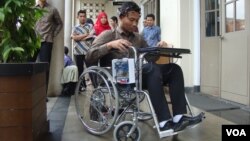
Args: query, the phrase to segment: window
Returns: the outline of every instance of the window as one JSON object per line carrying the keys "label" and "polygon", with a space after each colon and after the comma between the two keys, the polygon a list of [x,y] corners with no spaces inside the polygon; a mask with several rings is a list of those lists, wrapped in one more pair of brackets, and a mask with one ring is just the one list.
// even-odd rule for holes
{"label": "window", "polygon": [[205,21],[206,25],[206,35],[207,37],[218,36],[220,35],[220,16],[219,7],[220,5],[219,0],[206,0],[205,3],[205,17],[206,23]]}
{"label": "window", "polygon": [[225,29],[226,27],[225,31],[228,33],[229,32],[233,32],[243,30],[245,29],[245,0],[226,0],[225,3],[225,14],[226,12],[225,19]]}
{"label": "window", "polygon": [[104,3],[100,2],[99,3],[94,1],[95,2],[86,2],[83,0],[81,0],[80,2],[81,6],[80,4],[80,9],[86,10],[87,12],[86,14],[87,18],[90,18],[94,20],[96,19],[99,13],[100,12],[104,11],[104,5],[105,7]]}

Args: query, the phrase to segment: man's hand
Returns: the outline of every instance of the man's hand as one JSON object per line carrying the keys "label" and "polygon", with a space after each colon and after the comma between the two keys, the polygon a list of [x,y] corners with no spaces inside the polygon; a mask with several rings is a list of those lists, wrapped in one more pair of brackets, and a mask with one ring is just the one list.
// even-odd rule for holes
{"label": "man's hand", "polygon": [[117,39],[119,40],[115,40],[107,43],[107,47],[109,50],[112,49],[117,49],[121,52],[127,52],[127,48],[131,46],[132,44],[132,43],[126,40],[122,39]]}
{"label": "man's hand", "polygon": [[85,39],[89,34],[90,33],[86,33],[84,34],[79,35],[75,34],[72,34],[71,37],[73,40],[78,41],[84,41]]}
{"label": "man's hand", "polygon": [[161,41],[157,43],[157,46],[160,47],[167,47],[168,45],[165,41]]}

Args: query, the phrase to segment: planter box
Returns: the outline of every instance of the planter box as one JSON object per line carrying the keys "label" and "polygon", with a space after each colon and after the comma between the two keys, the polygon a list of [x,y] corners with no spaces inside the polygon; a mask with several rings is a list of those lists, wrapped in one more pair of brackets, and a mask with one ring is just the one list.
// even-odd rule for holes
{"label": "planter box", "polygon": [[43,135],[49,131],[49,123],[47,119],[46,96],[46,71],[48,67],[48,63],[30,63],[26,64],[0,64],[0,141],[35,141],[39,139],[40,135]]}

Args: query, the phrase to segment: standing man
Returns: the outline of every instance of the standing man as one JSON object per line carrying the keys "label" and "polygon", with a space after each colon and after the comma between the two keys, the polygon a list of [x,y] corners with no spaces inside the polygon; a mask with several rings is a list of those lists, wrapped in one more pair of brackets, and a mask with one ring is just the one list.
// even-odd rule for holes
{"label": "standing man", "polygon": [[[35,26],[35,27],[37,34],[41,36],[41,46],[39,54],[39,58],[40,62],[48,62],[50,66],[51,58],[51,56],[54,38],[54,37],[58,35],[63,26],[63,22],[62,22],[61,18],[57,9],[46,2],[46,0],[38,0],[38,4],[35,6],[37,7],[44,10],[45,11],[43,15],[37,22]],[[47,88],[46,89],[48,88],[49,74],[49,70],[48,68],[46,79],[47,84]]]}
{"label": "standing man", "polygon": [[143,29],[142,35],[149,46],[150,47],[156,47],[159,45],[157,45],[161,40],[161,32],[160,27],[156,26],[155,23],[155,18],[154,14],[148,14],[146,17],[146,22],[147,26]]}
{"label": "standing man", "polygon": [[[78,74],[81,75],[84,70],[84,62],[86,66],[87,66],[85,62],[85,56],[89,48],[90,44],[90,43],[85,40],[88,38],[90,32],[92,31],[93,27],[91,24],[86,23],[86,11],[84,10],[79,10],[77,14],[77,17],[79,21],[79,25],[76,25],[73,29],[71,37],[74,41],[74,51],[73,51],[75,58],[76,64],[78,68]],[[86,84],[81,84],[84,86],[86,86]]]}

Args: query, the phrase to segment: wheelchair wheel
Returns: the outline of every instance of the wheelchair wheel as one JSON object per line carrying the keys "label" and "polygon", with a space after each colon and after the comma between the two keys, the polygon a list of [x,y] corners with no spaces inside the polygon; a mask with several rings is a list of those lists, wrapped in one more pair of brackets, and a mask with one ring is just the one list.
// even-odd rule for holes
{"label": "wheelchair wheel", "polygon": [[[91,133],[96,135],[100,135],[106,133],[112,128],[115,123],[118,113],[119,106],[118,97],[117,91],[112,79],[111,75],[104,69],[99,67],[91,67],[84,71],[81,75],[78,82],[75,93],[75,98],[76,110],[79,118],[85,128]],[[83,80],[86,82],[86,86],[81,85]]]}
{"label": "wheelchair wheel", "polygon": [[117,125],[115,129],[113,134],[115,141],[140,141],[141,136],[141,132],[139,127],[137,126],[134,130],[130,135],[131,136],[127,136],[131,129],[134,124],[132,121],[124,121]]}

